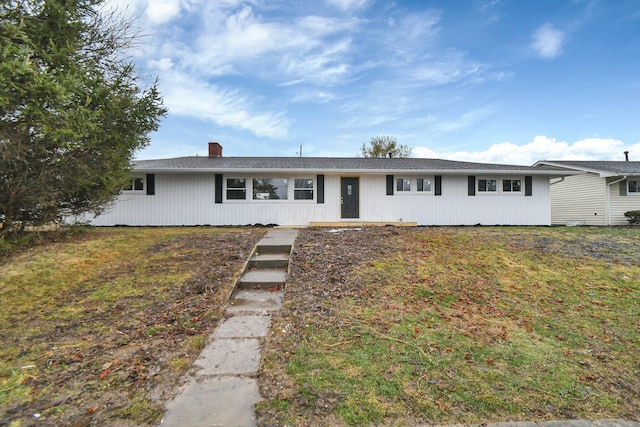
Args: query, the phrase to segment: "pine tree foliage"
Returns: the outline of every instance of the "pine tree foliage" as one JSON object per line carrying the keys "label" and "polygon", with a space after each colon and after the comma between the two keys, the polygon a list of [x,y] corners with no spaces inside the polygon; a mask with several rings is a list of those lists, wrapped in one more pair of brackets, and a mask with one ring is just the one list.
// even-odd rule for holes
{"label": "pine tree foliage", "polygon": [[3,0],[0,4],[0,220],[4,234],[15,224],[27,222],[39,224],[60,220],[63,216],[100,211],[117,194],[128,177],[130,161],[137,150],[148,144],[150,132],[157,130],[161,117],[166,113],[156,82],[144,89],[140,87],[134,67],[125,57],[127,49],[133,47],[137,37],[131,34],[132,23],[114,13],[104,13],[103,0]]}

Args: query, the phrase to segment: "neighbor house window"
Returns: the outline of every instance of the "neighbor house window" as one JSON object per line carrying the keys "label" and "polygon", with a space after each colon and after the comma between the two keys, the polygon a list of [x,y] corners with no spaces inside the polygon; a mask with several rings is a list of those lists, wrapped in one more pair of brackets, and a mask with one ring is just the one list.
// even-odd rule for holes
{"label": "neighbor house window", "polygon": [[493,179],[478,179],[478,192],[496,192],[497,190],[497,180]]}
{"label": "neighbor house window", "polygon": [[288,200],[288,180],[285,178],[280,178],[265,177],[261,178],[253,178],[253,200]]}
{"label": "neighbor house window", "polygon": [[313,195],[314,189],[314,184],[313,179],[306,179],[308,178],[300,179],[295,178],[294,181],[294,200],[313,200],[314,194]]}
{"label": "neighbor house window", "polygon": [[432,187],[431,179],[427,178],[418,178],[417,181],[417,191],[420,192],[430,192]]}
{"label": "neighbor house window", "polygon": [[410,179],[398,178],[396,182],[397,184],[395,189],[399,192],[406,192],[411,191],[411,183]]}
{"label": "neighbor house window", "polygon": [[143,191],[144,189],[144,179],[139,177],[134,177],[124,186],[123,190],[128,191]]}
{"label": "neighbor house window", "polygon": [[502,181],[502,191],[505,192],[521,192],[522,187],[521,184],[521,180],[517,179],[505,179],[503,180]]}
{"label": "neighbor house window", "polygon": [[639,194],[640,192],[640,180],[628,180],[628,192],[630,193],[634,193]]}
{"label": "neighbor house window", "polygon": [[227,186],[226,195],[227,200],[246,200],[246,178],[228,178],[226,182],[227,182]]}

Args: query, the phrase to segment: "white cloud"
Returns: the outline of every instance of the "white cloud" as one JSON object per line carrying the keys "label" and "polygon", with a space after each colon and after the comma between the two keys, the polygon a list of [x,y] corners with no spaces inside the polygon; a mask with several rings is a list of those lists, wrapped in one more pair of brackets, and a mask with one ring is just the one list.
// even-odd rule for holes
{"label": "white cloud", "polygon": [[460,151],[454,152],[436,151],[426,147],[416,147],[413,151],[417,157],[434,157],[452,160],[509,164],[530,165],[540,160],[624,160],[623,151],[637,152],[640,159],[640,143],[626,147],[622,141],[614,139],[596,138],[588,138],[570,143],[543,136],[536,136],[532,141],[521,146],[510,142],[504,142],[492,145],[488,149],[481,151]]}
{"label": "white cloud", "polygon": [[148,5],[146,9],[146,15],[152,23],[159,24],[165,23],[170,21],[176,17],[179,16],[181,8],[181,0],[148,0]]}
{"label": "white cloud", "polygon": [[288,123],[280,113],[258,108],[251,98],[243,94],[239,91],[227,89],[202,81],[196,80],[192,77],[176,72],[166,72],[163,80],[168,84],[161,84],[164,102],[171,114],[191,116],[215,123],[220,126],[225,126],[248,131],[258,136],[280,139],[286,138],[288,133]]}
{"label": "white cloud", "polygon": [[327,4],[328,4],[344,12],[349,11],[357,10],[363,8],[367,4],[368,0],[326,0]]}
{"label": "white cloud", "polygon": [[565,36],[564,32],[556,29],[550,24],[544,24],[535,31],[532,37],[532,43],[531,45],[534,51],[541,57],[547,59],[551,59],[559,56],[562,52]]}

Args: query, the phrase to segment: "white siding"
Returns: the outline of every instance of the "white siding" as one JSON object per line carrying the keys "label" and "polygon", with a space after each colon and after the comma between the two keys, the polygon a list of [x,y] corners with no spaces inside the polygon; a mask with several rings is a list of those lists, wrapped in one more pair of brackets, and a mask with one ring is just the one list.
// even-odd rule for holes
{"label": "white siding", "polygon": [[567,176],[564,180],[551,185],[551,223],[555,225],[564,225],[568,222],[576,221],[585,225],[606,225],[607,216],[605,180],[596,174],[590,173],[579,175]]}
{"label": "white siding", "polygon": [[[122,194],[110,209],[91,221],[95,225],[130,225],[134,226],[187,225],[241,225],[254,224],[307,225],[311,222],[326,221],[341,221],[340,191],[341,175],[325,175],[324,204],[308,201],[293,200],[292,192],[289,200],[255,201],[251,200],[231,201],[224,200],[221,204],[214,203],[215,174],[173,174],[155,174],[155,196]],[[446,175],[442,177],[442,195],[412,193],[406,194],[396,192],[391,196],[386,196],[386,175],[353,175],[359,177],[360,217],[356,221],[390,222],[401,221],[416,222],[420,225],[550,225],[549,181],[545,176],[533,176],[532,196],[524,196],[524,192],[516,194],[501,193],[489,195],[478,194],[474,196],[467,196],[467,176],[452,176]],[[416,174],[413,178],[425,176]]]}
{"label": "white siding", "polygon": [[[628,225],[629,223],[627,219],[624,215],[625,212],[632,210],[640,210],[640,194],[636,193],[629,193],[625,196],[620,196],[620,183],[615,183],[610,186],[610,205],[611,221],[610,225]],[[619,180],[621,178],[608,178],[607,183]]]}

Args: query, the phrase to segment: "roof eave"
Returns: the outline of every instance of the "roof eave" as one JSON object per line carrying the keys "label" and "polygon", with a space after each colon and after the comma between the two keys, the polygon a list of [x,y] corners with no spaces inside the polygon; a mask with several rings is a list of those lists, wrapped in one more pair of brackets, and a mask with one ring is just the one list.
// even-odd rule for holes
{"label": "roof eave", "polygon": [[140,173],[195,173],[250,174],[262,173],[279,174],[304,174],[313,173],[336,174],[344,175],[351,174],[362,174],[366,175],[389,174],[426,173],[436,175],[538,175],[556,177],[575,175],[582,172],[570,171],[535,170],[529,169],[507,169],[503,170],[487,169],[376,169],[338,169],[316,168],[181,168],[177,167],[171,168],[136,168],[134,164],[132,171]]}

